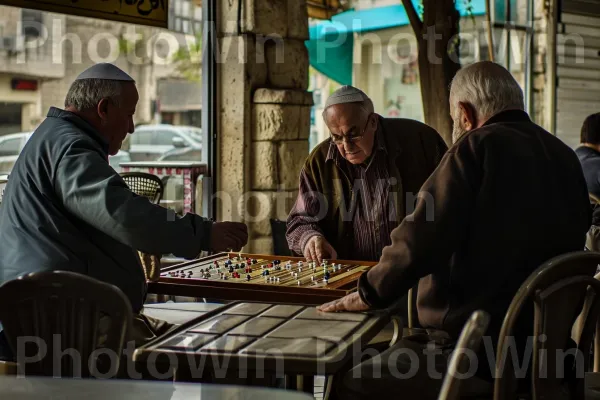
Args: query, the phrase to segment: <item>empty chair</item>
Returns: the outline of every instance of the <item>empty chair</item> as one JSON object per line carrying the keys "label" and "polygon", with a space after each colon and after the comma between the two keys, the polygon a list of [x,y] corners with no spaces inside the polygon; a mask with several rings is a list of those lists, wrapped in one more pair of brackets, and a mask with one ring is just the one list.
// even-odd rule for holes
{"label": "empty chair", "polygon": [[[600,281],[594,278],[597,268],[600,263],[600,253],[584,251],[558,256],[545,263],[532,274],[520,287],[508,309],[500,332],[497,350],[496,373],[494,387],[494,400],[514,399],[518,388],[514,362],[510,351],[503,351],[510,343],[515,333],[516,323],[528,307],[533,307],[533,342],[530,367],[531,381],[531,395],[532,399],[584,398],[584,374],[589,370],[590,360],[589,356],[600,311]],[[575,348],[564,351],[572,335],[575,330]],[[577,328],[573,329],[576,318],[580,316]],[[517,360],[519,366],[523,365],[524,360]]]}
{"label": "empty chair", "polygon": [[[164,191],[164,185],[161,179],[155,175],[141,172],[128,172],[126,173],[121,173],[121,176],[130,189],[138,195],[146,197],[155,204],[160,204]],[[155,281],[159,279],[161,267],[161,255],[149,254],[137,251],[144,271],[147,281]]]}
{"label": "empty chair", "polygon": [[476,354],[489,324],[490,318],[488,313],[479,310],[473,313],[465,325],[462,331],[453,353],[449,360],[448,369],[445,376],[438,400],[452,400],[459,399],[463,396],[460,390],[463,378],[469,369],[469,358],[468,354]]}
{"label": "empty chair", "polygon": [[132,310],[129,301],[121,291],[114,286],[89,277],[71,272],[58,271],[33,273],[5,283],[0,288],[0,321],[7,339],[17,361],[20,374],[65,377],[114,377],[118,372],[126,340],[132,329]]}
{"label": "empty chair", "polygon": [[164,185],[161,179],[155,175],[141,172],[128,172],[120,174],[124,181],[133,192],[141,196],[147,197],[152,203],[159,204],[164,192]]}

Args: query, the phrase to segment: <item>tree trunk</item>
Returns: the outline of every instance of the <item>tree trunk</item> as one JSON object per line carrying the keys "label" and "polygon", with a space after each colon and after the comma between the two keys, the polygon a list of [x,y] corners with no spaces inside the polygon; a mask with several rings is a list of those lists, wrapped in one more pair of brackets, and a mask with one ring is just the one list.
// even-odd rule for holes
{"label": "tree trunk", "polygon": [[460,67],[458,55],[459,45],[459,14],[456,8],[454,0],[423,0],[423,21],[421,21],[412,4],[411,0],[402,0],[418,43],[418,60],[421,90],[425,122],[438,131],[449,146],[451,144],[452,136],[452,120],[450,116],[449,99],[449,90],[451,81]]}

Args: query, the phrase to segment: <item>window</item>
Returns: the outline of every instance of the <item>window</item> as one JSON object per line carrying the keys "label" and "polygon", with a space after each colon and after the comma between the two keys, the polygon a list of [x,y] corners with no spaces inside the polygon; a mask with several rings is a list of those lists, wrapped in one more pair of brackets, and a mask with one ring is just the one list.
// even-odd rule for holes
{"label": "window", "polygon": [[22,23],[22,34],[27,37],[35,38],[39,38],[41,35],[43,23],[43,14],[41,11],[25,9],[22,9],[21,13]]}
{"label": "window", "polygon": [[131,144],[136,145],[149,145],[153,144],[154,132],[155,131],[136,131],[131,137]]}
{"label": "window", "polygon": [[10,138],[12,139],[7,139],[1,142],[0,143],[0,156],[15,156],[19,155],[21,146],[22,138]]}
{"label": "window", "polygon": [[157,130],[154,144],[164,146],[171,146],[173,143],[173,138],[176,137],[180,137],[180,135],[175,132],[169,131],[158,131]]}

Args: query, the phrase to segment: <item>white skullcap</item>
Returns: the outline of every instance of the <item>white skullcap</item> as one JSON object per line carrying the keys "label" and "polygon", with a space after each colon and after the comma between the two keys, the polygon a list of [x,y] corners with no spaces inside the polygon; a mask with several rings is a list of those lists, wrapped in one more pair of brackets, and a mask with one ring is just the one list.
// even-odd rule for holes
{"label": "white skullcap", "polygon": [[369,97],[361,90],[349,85],[345,85],[335,91],[327,100],[325,106],[325,110],[331,106],[339,104],[354,103],[368,101],[369,104],[372,104]]}
{"label": "white skullcap", "polygon": [[133,78],[119,68],[112,64],[106,63],[101,63],[93,66],[87,69],[80,74],[75,80],[92,79],[101,79],[108,80],[119,81],[136,82]]}

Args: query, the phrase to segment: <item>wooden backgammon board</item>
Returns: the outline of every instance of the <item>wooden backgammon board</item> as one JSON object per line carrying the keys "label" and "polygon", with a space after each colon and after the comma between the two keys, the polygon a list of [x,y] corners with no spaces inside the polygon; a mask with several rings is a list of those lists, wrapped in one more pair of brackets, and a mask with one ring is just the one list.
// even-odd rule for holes
{"label": "wooden backgammon board", "polygon": [[340,298],[355,290],[359,276],[377,263],[371,262],[361,262],[342,260],[324,261],[320,264],[307,262],[304,258],[264,255],[244,253],[221,253],[207,257],[183,263],[162,269],[159,280],[149,284],[149,293],[155,294],[226,300],[270,301],[314,305]]}

